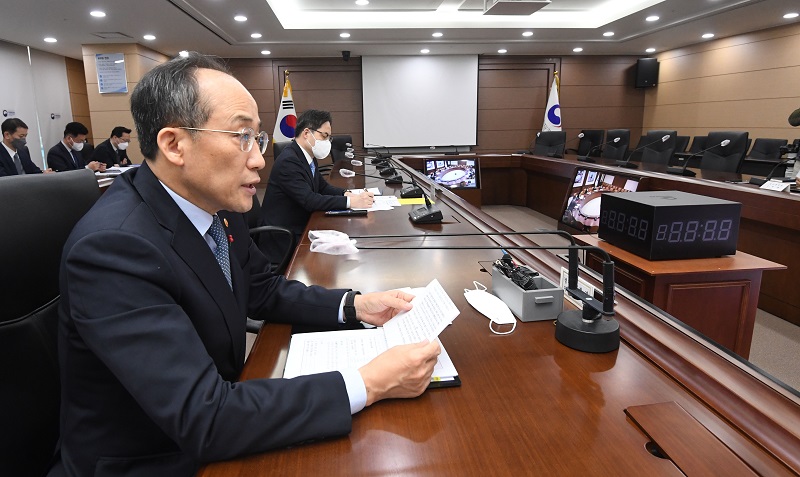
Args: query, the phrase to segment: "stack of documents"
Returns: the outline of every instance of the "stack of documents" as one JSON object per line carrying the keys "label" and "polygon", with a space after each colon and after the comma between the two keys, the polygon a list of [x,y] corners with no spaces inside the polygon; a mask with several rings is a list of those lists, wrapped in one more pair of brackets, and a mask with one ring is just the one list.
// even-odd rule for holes
{"label": "stack of documents", "polygon": [[[349,330],[296,334],[292,336],[284,372],[284,378],[348,369],[356,369],[364,365],[381,353],[397,345],[417,343],[424,340],[433,341],[458,316],[459,311],[436,279],[422,289],[415,290],[415,297],[412,301],[412,310],[398,314],[379,328],[356,330]],[[457,372],[443,345],[433,375],[430,387],[446,387],[461,385]]]}

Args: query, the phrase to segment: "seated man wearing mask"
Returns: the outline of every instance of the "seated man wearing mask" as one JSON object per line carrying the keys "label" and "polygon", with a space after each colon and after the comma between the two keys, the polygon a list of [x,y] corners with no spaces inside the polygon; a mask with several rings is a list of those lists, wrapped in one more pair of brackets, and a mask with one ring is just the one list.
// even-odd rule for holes
{"label": "seated man wearing mask", "polygon": [[86,164],[80,151],[83,149],[88,130],[82,123],[76,122],[71,122],[66,125],[64,135],[61,141],[50,149],[47,154],[47,163],[49,167],[58,172],[87,168],[101,172],[105,170],[105,164],[93,161]]}
{"label": "seated man wearing mask", "polygon": [[[294,141],[286,147],[276,159],[271,171],[267,188],[262,207],[261,225],[274,225],[287,228],[294,233],[297,243],[305,228],[311,213],[318,210],[337,210],[349,208],[370,208],[373,202],[373,194],[368,192],[354,193],[330,184],[323,178],[318,170],[317,161],[323,159],[329,155],[331,148],[331,115],[328,111],[308,110],[299,115],[296,126]],[[274,263],[279,262],[282,255],[278,251],[286,248],[270,245],[266,246],[268,258]]]}
{"label": "seated man wearing mask", "polygon": [[122,126],[118,126],[113,129],[109,138],[98,145],[95,149],[91,160],[100,163],[104,163],[106,167],[121,166],[128,166],[132,164],[127,155],[126,150],[130,142],[130,134],[131,130]]}
{"label": "seated man wearing mask", "polygon": [[0,147],[0,177],[6,176],[45,173],[53,172],[51,169],[41,170],[37,165],[33,163],[30,154],[26,145],[27,143],[26,139],[28,132],[28,126],[21,120],[17,118],[9,118],[2,122],[2,147]]}

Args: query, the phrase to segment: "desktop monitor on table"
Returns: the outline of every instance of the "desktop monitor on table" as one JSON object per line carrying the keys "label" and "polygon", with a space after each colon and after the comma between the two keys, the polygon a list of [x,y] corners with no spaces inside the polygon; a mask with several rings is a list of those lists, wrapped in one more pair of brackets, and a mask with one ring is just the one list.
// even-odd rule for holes
{"label": "desktop monitor on table", "polygon": [[446,159],[430,159],[424,161],[424,173],[434,182],[450,189],[480,189],[480,170],[478,158],[460,159]]}
{"label": "desktop monitor on table", "polygon": [[587,233],[596,234],[599,228],[600,206],[602,194],[609,192],[635,192],[639,186],[639,180],[635,177],[598,171],[586,168],[578,168],[575,172],[571,187],[562,208],[563,212],[559,220],[559,229],[563,229],[573,233]]}

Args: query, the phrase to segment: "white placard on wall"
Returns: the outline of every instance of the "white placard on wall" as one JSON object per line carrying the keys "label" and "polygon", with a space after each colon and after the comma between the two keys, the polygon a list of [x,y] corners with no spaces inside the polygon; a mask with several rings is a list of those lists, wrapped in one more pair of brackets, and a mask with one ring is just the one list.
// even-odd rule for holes
{"label": "white placard on wall", "polygon": [[123,53],[109,53],[107,54],[96,54],[96,67],[98,79],[99,91],[101,94],[106,93],[128,93],[126,73]]}

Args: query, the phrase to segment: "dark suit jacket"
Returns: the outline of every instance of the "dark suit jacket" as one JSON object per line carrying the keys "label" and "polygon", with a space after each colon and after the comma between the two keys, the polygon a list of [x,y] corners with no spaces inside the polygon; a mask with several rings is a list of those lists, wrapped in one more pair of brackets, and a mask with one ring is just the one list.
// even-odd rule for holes
{"label": "dark suit jacket", "polygon": [[105,163],[107,167],[112,167],[116,164],[123,165],[129,165],[127,151],[115,150],[109,139],[107,139],[96,146],[90,160]]}
{"label": "dark suit jacket", "polygon": [[276,160],[271,171],[262,207],[262,225],[275,225],[289,228],[298,238],[303,233],[311,213],[318,210],[346,209],[347,198],[343,196],[345,189],[331,185],[320,175],[316,159],[313,159],[316,169],[313,177],[308,163],[299,145],[294,141],[286,147]]}
{"label": "dark suit jacket", "polygon": [[[14,175],[18,175],[12,156],[8,152],[4,146],[0,145],[0,177]],[[17,150],[24,172],[28,174],[42,173],[42,170],[32,162],[28,147],[24,147]]]}
{"label": "dark suit jacket", "polygon": [[61,294],[58,350],[62,376],[61,461],[50,475],[194,475],[201,462],[220,460],[316,438],[346,434],[352,429],[349,402],[341,373],[327,373],[293,379],[258,379],[235,383],[244,363],[246,317],[336,328],[339,302],[345,291],[310,287],[264,271],[269,265],[250,238],[241,214],[219,212],[230,223],[226,230],[233,240],[230,251],[233,292],[205,240],[166,192],[146,163],[139,168],[120,176],[72,231],[63,251],[60,282]]}
{"label": "dark suit jacket", "polygon": [[[58,172],[69,170],[74,170],[78,169],[65,145],[60,141],[50,149],[47,154],[47,166]],[[85,166],[81,152],[75,151],[71,151],[82,168]]]}

